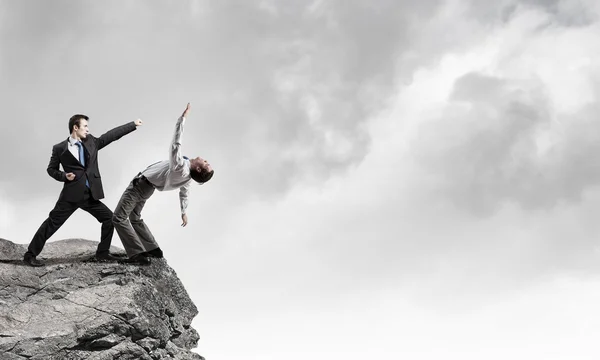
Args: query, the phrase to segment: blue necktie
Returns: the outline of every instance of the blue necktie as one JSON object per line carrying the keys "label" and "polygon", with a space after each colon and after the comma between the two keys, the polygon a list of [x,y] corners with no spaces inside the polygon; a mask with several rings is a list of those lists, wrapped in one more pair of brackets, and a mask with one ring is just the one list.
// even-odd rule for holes
{"label": "blue necktie", "polygon": [[[85,167],[85,159],[84,150],[81,142],[79,141],[75,143],[79,148],[79,160],[81,164]],[[86,185],[89,189],[89,183],[86,177]]]}
{"label": "blue necktie", "polygon": [[184,156],[182,157],[186,160],[188,160],[190,159],[186,156]]}

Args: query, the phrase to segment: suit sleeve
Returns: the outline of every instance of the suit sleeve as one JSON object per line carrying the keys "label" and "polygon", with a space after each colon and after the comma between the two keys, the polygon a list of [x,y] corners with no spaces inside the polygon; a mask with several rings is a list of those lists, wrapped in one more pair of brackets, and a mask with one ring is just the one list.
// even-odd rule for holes
{"label": "suit sleeve", "polygon": [[47,169],[48,174],[53,178],[58,181],[63,182],[67,181],[65,172],[59,169],[60,162],[59,153],[59,149],[55,146],[52,150],[52,154]]}
{"label": "suit sleeve", "polygon": [[93,138],[96,143],[97,149],[99,150],[106,146],[112,142],[117,140],[126,135],[132,132],[137,128],[133,121],[126,124],[117,127],[105,133],[97,138]]}

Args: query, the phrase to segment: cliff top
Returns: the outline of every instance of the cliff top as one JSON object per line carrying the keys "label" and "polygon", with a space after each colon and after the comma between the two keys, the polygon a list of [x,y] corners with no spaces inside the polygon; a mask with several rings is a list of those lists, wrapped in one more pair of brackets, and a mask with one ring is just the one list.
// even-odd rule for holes
{"label": "cliff top", "polygon": [[199,336],[190,325],[198,311],[173,269],[169,267],[165,259],[152,259],[152,265],[146,266],[108,262],[98,262],[94,260],[97,242],[77,239],[48,242],[41,257],[45,259],[46,266],[35,268],[26,265],[21,261],[27,247],[0,238],[0,359],[203,359],[189,350],[196,346]]}

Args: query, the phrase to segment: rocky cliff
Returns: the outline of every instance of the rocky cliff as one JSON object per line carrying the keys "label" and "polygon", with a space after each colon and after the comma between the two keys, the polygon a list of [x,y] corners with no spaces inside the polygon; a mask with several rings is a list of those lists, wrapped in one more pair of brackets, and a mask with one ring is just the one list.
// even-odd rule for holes
{"label": "rocky cliff", "polygon": [[199,336],[190,325],[197,312],[180,280],[164,259],[152,259],[152,265],[146,266],[95,261],[93,257],[98,242],[82,240],[68,240],[49,242],[39,258],[47,264],[42,268],[33,268],[25,265],[21,260],[26,247],[0,238],[0,360],[24,359],[204,359],[189,350],[196,346]]}

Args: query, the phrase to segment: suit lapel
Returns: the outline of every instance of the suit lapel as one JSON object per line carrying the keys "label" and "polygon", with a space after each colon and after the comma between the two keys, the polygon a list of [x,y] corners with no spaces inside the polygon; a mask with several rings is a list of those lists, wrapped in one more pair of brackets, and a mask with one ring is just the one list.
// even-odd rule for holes
{"label": "suit lapel", "polygon": [[86,145],[86,144],[87,143],[82,141],[83,146],[84,150],[85,166],[87,168],[89,163],[90,157],[90,153]]}
{"label": "suit lapel", "polygon": [[63,147],[62,156],[60,157],[65,160],[83,167],[80,162],[78,158],[74,158],[76,157],[70,152],[68,147],[69,143],[69,139],[67,138],[68,139],[64,141],[62,145]]}

